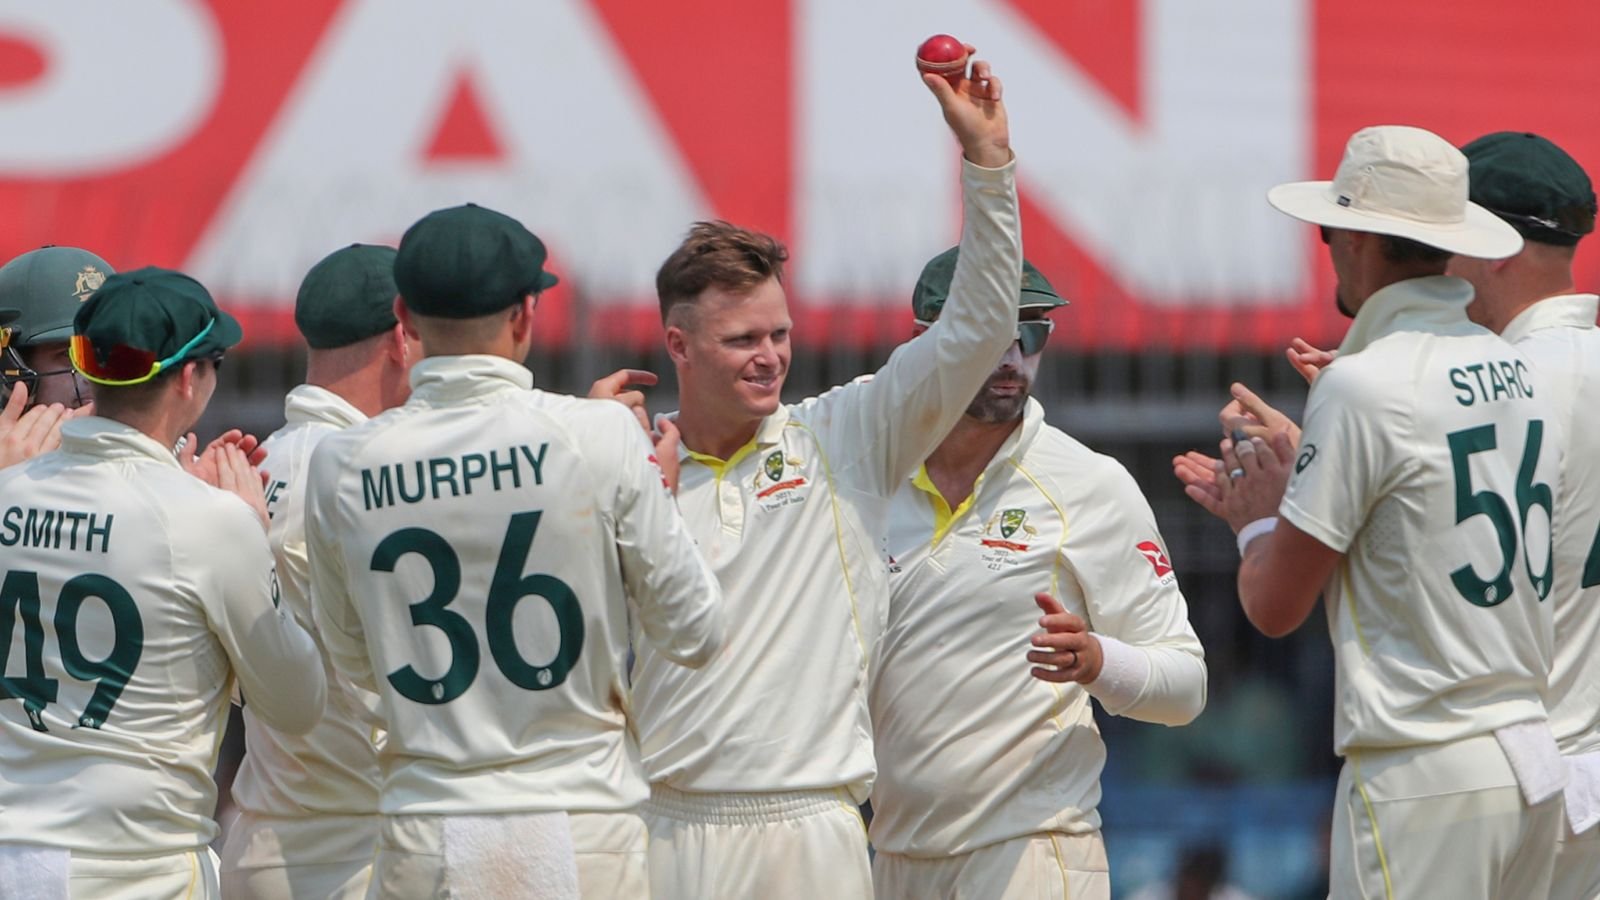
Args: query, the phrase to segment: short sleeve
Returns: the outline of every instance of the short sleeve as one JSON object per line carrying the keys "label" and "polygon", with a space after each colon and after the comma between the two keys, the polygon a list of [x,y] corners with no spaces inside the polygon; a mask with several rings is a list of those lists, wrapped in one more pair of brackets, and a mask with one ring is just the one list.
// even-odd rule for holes
{"label": "short sleeve", "polygon": [[1304,425],[1279,515],[1332,550],[1345,554],[1401,462],[1400,443],[1411,428],[1406,400],[1381,384],[1369,366],[1351,365],[1356,360],[1342,360],[1326,368],[1314,382],[1307,403]]}

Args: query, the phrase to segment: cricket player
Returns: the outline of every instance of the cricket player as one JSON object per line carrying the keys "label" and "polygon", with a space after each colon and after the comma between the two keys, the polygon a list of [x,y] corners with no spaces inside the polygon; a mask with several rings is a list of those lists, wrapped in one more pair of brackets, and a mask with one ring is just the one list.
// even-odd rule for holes
{"label": "cricket player", "polygon": [[[1049,312],[1065,304],[1041,273],[1024,261],[1016,338],[952,431],[893,497],[887,535],[891,592],[888,623],[872,683],[871,706],[879,774],[873,797],[874,884],[877,898],[1110,898],[1109,878],[1097,807],[1105,750],[1091,712],[1091,695],[1110,713],[1173,726],[1187,724],[1203,710],[1206,694],[1205,660],[1149,505],[1126,469],[1050,426],[1030,393],[1053,322]],[[918,332],[932,326],[946,302],[958,254],[953,248],[927,264],[912,296]],[[1029,644],[1038,620],[1037,594],[1055,627]],[[1041,666],[1029,678],[1027,660]]]}
{"label": "cricket player", "polygon": [[0,883],[16,887],[19,876],[48,896],[108,898],[217,898],[220,892],[209,843],[216,835],[213,769],[235,677],[254,715],[285,732],[305,732],[317,722],[324,704],[324,680],[315,644],[278,602],[260,479],[238,446],[222,445],[213,464],[228,492],[206,485],[181,469],[171,447],[200,416],[211,397],[222,354],[240,340],[240,328],[197,282],[177,272],[148,268],[112,276],[76,313],[71,353],[74,366],[97,387],[97,415],[66,423],[60,449],[0,473],[0,758]]}
{"label": "cricket player", "polygon": [[677,667],[651,646],[640,647],[632,697],[653,794],[648,804],[652,895],[660,900],[714,900],[718,898],[858,898],[872,895],[865,833],[856,808],[869,794],[875,770],[867,702],[868,667],[884,625],[888,592],[881,545],[889,498],[948,431],[1015,337],[1021,249],[1012,157],[1000,82],[981,61],[958,92],[937,76],[925,76],[963,150],[963,253],[941,322],[900,349],[877,375],[791,406],[779,401],[792,350],[782,266],[788,254],[774,238],[722,223],[700,223],[663,265],[656,279],[667,341],[680,387],[681,471],[677,502],[730,600],[727,650],[698,671]]}
{"label": "cricket player", "polygon": [[1526,240],[1523,252],[1502,260],[1453,258],[1450,271],[1472,283],[1476,293],[1467,316],[1516,345],[1528,358],[1552,408],[1551,433],[1564,435],[1560,489],[1554,498],[1558,517],[1549,600],[1555,623],[1556,645],[1547,698],[1551,725],[1568,766],[1566,813],[1550,896],[1556,900],[1592,900],[1600,896],[1600,734],[1600,546],[1600,415],[1600,330],[1595,329],[1600,297],[1575,291],[1572,264],[1578,242],[1595,228],[1596,197],[1589,178],[1575,160],[1547,139],[1528,133],[1502,132],[1483,136],[1461,148],[1470,163],[1471,198],[1510,224]]}
{"label": "cricket player", "polygon": [[34,405],[58,404],[77,409],[92,400],[92,387],[70,364],[68,349],[75,313],[114,270],[101,258],[85,249],[51,246],[25,253],[0,266],[0,306],[18,310],[11,339],[0,360],[6,387],[19,383],[26,385]]}
{"label": "cricket player", "polygon": [[1452,255],[1501,260],[1521,252],[1524,241],[1510,225],[1468,199],[1468,160],[1442,139],[1421,129],[1389,126],[1361,130],[1351,139],[1333,181],[1279,185],[1268,196],[1280,211],[1320,226],[1338,278],[1337,303],[1354,321],[1335,358],[1314,380],[1297,446],[1288,432],[1223,444],[1222,471],[1209,478],[1178,466],[1190,496],[1235,528],[1243,557],[1238,582],[1243,611],[1263,634],[1280,636],[1302,625],[1320,594],[1326,598],[1336,660],[1336,749],[1345,759],[1335,803],[1330,890],[1331,897],[1545,897],[1549,890],[1566,776],[1543,702],[1551,663],[1552,518],[1560,491],[1560,427],[1547,386],[1524,354],[1466,318],[1472,285],[1444,274]]}
{"label": "cricket player", "polygon": [[648,894],[645,826],[634,808],[648,794],[632,724],[625,670],[631,617],[653,649],[679,665],[704,665],[722,644],[721,592],[682,522],[652,452],[674,452],[671,435],[653,449],[630,413],[619,404],[532,391],[532,374],[521,364],[531,346],[536,299],[557,280],[544,270],[545,246],[514,219],[470,204],[429,214],[404,233],[394,265],[398,320],[423,343],[407,404],[322,439],[311,459],[305,521],[315,619],[333,664],[346,678],[375,694],[388,737],[378,753],[385,775],[378,803],[385,818],[369,897],[517,896],[643,897]]}
{"label": "cricket player", "polygon": [[[221,883],[229,897],[269,900],[310,897],[356,899],[366,894],[379,832],[378,800],[381,778],[371,712],[377,699],[338,677],[324,658],[329,690],[324,717],[314,730],[298,737],[273,728],[246,706],[246,752],[232,787],[239,815],[228,827],[222,852]],[[290,391],[285,402],[286,425],[265,441],[269,536],[285,604],[303,625],[312,622],[305,522],[305,482],[312,451],[323,438],[403,403],[410,394],[408,374],[422,347],[399,326],[394,311],[393,247],[357,244],[337,250],[312,267],[297,292],[295,323],[309,346],[306,382]]]}

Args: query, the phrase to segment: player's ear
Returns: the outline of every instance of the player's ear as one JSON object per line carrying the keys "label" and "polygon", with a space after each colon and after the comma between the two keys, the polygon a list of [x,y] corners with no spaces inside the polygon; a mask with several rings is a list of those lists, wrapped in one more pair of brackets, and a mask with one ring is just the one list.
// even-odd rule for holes
{"label": "player's ear", "polygon": [[532,341],[533,316],[537,303],[537,296],[533,294],[527,294],[522,297],[520,304],[512,308],[510,319],[513,329],[513,339],[520,343]]}
{"label": "player's ear", "polygon": [[183,363],[181,368],[177,374],[176,381],[180,396],[184,399],[190,399],[196,394],[196,382],[199,362],[195,360],[190,360]]}
{"label": "player's ear", "polygon": [[666,326],[665,335],[665,343],[669,356],[675,365],[687,362],[687,337],[682,328],[675,324]]}
{"label": "player's ear", "polygon": [[387,332],[387,339],[385,343],[385,351],[392,361],[398,366],[403,368],[409,363],[410,346],[404,326],[398,322]]}
{"label": "player's ear", "polygon": [[404,336],[420,340],[415,324],[402,298],[397,295],[393,302],[393,311],[399,326],[402,330]]}

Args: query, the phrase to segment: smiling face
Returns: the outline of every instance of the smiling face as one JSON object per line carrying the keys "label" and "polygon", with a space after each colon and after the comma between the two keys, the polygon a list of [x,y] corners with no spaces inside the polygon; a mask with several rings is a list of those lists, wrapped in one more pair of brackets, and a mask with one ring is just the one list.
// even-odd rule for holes
{"label": "smiling face", "polygon": [[715,286],[706,288],[693,302],[676,307],[668,323],[668,347],[676,366],[684,410],[694,408],[729,427],[746,427],[776,412],[791,359],[790,331],[792,326],[784,288],[774,277],[739,294]]}

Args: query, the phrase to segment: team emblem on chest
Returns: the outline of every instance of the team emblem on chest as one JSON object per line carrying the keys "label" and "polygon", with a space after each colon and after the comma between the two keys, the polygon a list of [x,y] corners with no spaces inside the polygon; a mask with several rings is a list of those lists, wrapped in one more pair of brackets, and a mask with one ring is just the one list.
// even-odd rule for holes
{"label": "team emblem on chest", "polygon": [[797,490],[807,485],[807,480],[798,469],[804,465],[804,460],[786,456],[780,448],[771,452],[764,460],[760,470],[755,478],[756,501],[763,510],[770,511],[806,501],[807,492]]}
{"label": "team emblem on chest", "polygon": [[1017,566],[1020,562],[1018,555],[1027,551],[1031,545],[1025,541],[1036,537],[1039,531],[1028,522],[1026,509],[1010,508],[998,511],[985,523],[980,540],[982,550],[980,557],[989,570],[999,570],[1005,566]]}

